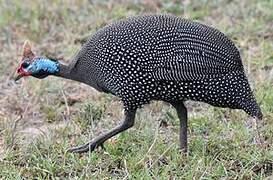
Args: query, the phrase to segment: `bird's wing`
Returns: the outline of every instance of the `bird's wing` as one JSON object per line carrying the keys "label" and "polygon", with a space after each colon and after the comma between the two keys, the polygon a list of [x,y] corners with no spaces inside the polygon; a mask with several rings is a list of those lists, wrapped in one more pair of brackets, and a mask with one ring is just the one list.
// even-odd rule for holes
{"label": "bird's wing", "polygon": [[241,71],[241,67],[231,63],[225,63],[221,61],[213,60],[208,57],[197,54],[192,54],[186,55],[181,56],[177,55],[170,60],[163,62],[165,63],[158,64],[151,66],[150,71],[150,75],[156,80],[180,81],[186,81],[203,80],[201,79],[216,77],[220,75],[226,74],[232,71]]}

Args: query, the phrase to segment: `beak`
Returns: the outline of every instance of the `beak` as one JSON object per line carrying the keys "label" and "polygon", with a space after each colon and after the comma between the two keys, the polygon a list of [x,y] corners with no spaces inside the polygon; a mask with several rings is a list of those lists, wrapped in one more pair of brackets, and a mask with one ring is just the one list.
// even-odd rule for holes
{"label": "beak", "polygon": [[15,76],[14,79],[16,81],[17,81],[23,77],[23,75],[21,74],[19,74]]}

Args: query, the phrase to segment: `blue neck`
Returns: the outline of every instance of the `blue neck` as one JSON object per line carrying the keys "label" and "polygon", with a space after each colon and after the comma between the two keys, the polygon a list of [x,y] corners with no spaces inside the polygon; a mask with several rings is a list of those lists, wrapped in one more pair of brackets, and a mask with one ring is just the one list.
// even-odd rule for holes
{"label": "blue neck", "polygon": [[50,74],[55,74],[59,72],[60,70],[59,63],[58,61],[54,61],[44,57],[42,57],[38,59],[33,62],[32,66],[29,67],[34,74],[40,72],[42,70]]}

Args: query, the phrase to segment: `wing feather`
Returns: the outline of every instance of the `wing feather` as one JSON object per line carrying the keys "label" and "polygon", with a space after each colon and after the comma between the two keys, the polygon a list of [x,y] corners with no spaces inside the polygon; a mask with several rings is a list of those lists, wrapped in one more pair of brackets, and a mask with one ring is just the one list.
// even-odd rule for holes
{"label": "wing feather", "polygon": [[184,81],[190,81],[199,80],[207,78],[214,77],[225,74],[232,71],[239,71],[238,66],[233,66],[230,64],[226,64],[220,61],[212,61],[209,57],[202,55],[195,54],[191,54],[189,55],[180,55],[176,56],[170,60],[166,61],[165,62],[158,65],[153,65],[155,66],[150,69],[150,74],[155,80]]}

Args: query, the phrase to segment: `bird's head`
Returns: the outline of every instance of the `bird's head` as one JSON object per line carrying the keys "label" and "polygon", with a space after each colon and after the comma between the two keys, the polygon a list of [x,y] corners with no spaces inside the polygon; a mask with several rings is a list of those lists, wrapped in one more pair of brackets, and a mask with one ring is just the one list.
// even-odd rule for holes
{"label": "bird's head", "polygon": [[16,74],[15,81],[16,81],[22,78],[23,77],[32,76],[41,79],[47,77],[48,75],[52,75],[58,73],[60,70],[58,61],[46,58],[46,57],[39,56],[35,56],[31,49],[30,43],[27,41],[26,41],[23,47],[23,55],[18,68],[17,69],[17,76]]}

